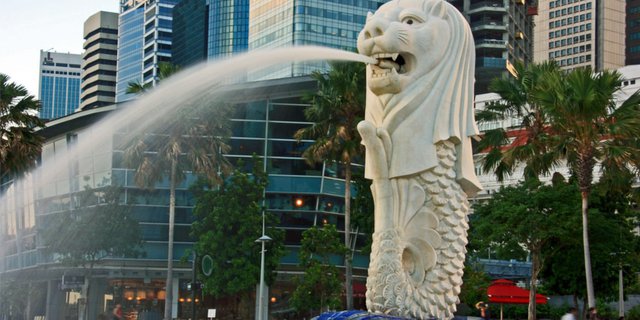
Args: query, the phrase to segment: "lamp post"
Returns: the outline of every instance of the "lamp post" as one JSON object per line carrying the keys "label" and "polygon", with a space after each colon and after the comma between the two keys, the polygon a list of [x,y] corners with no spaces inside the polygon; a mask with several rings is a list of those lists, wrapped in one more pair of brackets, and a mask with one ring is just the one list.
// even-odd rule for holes
{"label": "lamp post", "polygon": [[264,320],[263,307],[263,303],[264,281],[265,247],[265,243],[272,240],[272,239],[264,234],[264,227],[262,236],[254,242],[261,242],[261,260],[260,279],[258,299],[258,320]]}

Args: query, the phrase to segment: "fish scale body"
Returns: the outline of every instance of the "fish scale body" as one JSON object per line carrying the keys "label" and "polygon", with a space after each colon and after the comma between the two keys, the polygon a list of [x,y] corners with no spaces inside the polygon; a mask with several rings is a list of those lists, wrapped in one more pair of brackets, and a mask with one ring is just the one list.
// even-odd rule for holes
{"label": "fish scale body", "polygon": [[[425,270],[420,282],[415,281],[407,260],[403,255],[407,247],[413,245],[414,234],[407,234],[406,228],[414,226],[399,225],[393,228],[374,233],[366,296],[368,310],[397,316],[421,319],[448,319],[453,317],[461,286],[466,249],[468,224],[467,220],[468,208],[467,196],[454,178],[455,146],[449,140],[437,143],[438,166],[434,168],[410,177],[397,178],[404,180],[391,185],[417,185],[421,188],[412,188],[424,191],[424,201],[420,206],[415,215],[433,215],[439,223],[434,228],[442,240],[439,246],[435,247],[435,265]],[[393,213],[406,217],[414,214],[408,206],[394,205],[395,210],[401,207],[406,211]],[[421,269],[422,265],[412,264],[413,268]],[[395,189],[393,194],[403,194]]]}

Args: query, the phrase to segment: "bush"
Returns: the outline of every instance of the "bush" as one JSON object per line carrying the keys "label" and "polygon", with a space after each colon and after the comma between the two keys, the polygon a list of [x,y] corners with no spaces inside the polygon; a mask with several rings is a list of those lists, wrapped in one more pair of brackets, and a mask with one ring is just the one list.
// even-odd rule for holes
{"label": "bush", "polygon": [[637,306],[632,307],[627,313],[625,317],[626,320],[640,320],[640,305],[635,305]]}

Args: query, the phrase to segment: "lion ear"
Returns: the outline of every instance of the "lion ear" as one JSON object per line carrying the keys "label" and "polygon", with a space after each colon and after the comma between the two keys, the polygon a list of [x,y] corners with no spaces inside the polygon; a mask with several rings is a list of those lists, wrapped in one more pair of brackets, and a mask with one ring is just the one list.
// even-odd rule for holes
{"label": "lion ear", "polygon": [[437,0],[433,5],[430,12],[430,15],[438,17],[442,19],[446,19],[446,9],[444,1],[440,0]]}

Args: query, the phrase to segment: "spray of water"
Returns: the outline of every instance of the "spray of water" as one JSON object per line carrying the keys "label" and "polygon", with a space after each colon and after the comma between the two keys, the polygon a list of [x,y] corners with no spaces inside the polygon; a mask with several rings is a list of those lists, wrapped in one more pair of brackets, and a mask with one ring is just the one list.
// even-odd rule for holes
{"label": "spray of water", "polygon": [[[254,51],[223,60],[198,65],[184,70],[165,80],[158,86],[140,98],[128,104],[91,126],[91,139],[80,139],[77,144],[62,155],[56,154],[55,159],[48,159],[31,175],[36,177],[34,186],[36,190],[43,186],[50,185],[63,172],[67,172],[68,165],[72,159],[90,156],[93,150],[111,151],[111,141],[115,132],[122,132],[123,128],[129,133],[125,138],[131,139],[141,133],[156,129],[161,126],[163,117],[169,117],[183,108],[203,99],[219,99],[224,96],[224,88],[229,80],[250,71],[255,71],[279,64],[313,60],[343,60],[367,63],[376,63],[375,59],[350,52],[322,47],[308,46]],[[9,201],[5,196],[0,197],[0,202]]]}

